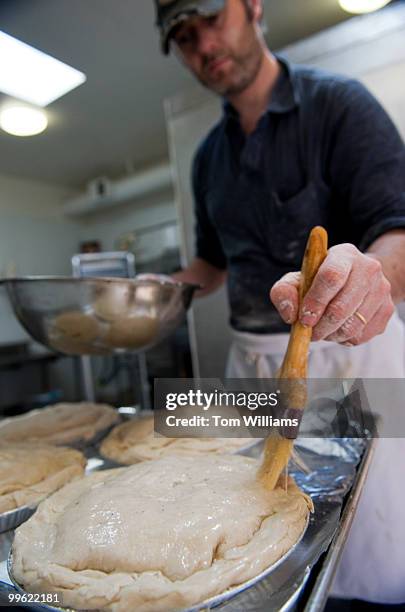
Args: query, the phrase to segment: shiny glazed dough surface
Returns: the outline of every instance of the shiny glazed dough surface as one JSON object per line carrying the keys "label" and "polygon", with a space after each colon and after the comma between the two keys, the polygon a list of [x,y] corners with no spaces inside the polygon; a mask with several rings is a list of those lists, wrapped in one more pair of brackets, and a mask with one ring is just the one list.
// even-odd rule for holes
{"label": "shiny glazed dough surface", "polygon": [[65,607],[122,611],[153,612],[179,610],[220,593],[257,575],[280,558],[300,537],[305,527],[311,501],[291,482],[287,493],[281,487],[269,492],[256,480],[257,461],[243,456],[224,456],[172,457],[141,463],[130,467],[96,473],[80,481],[68,485],[41,504],[35,515],[17,530],[13,546],[13,577],[27,590],[33,592],[58,592]]}

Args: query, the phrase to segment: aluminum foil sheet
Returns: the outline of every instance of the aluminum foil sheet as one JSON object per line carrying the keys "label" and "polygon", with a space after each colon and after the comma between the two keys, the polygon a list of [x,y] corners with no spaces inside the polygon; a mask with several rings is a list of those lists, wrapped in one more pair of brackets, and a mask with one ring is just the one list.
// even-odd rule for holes
{"label": "aluminum foil sheet", "polygon": [[[316,509],[310,518],[308,527],[302,539],[287,558],[262,579],[251,586],[243,584],[223,594],[222,601],[216,598],[213,605],[207,602],[193,608],[192,611],[213,609],[223,612],[267,612],[271,610],[283,611],[292,610],[304,587],[310,574],[311,569],[328,547],[339,525],[339,521],[344,498],[351,488],[356,476],[357,467],[366,448],[370,441],[366,439],[318,439],[305,438],[297,441],[296,446],[301,458],[309,468],[309,473],[304,473],[291,469],[290,471],[299,486],[312,497]],[[11,545],[11,532],[0,536],[0,605],[6,595],[7,589],[13,588],[12,583],[7,571],[7,560]],[[257,444],[244,454],[256,457],[260,455],[262,445]],[[115,467],[103,461],[89,470]],[[42,610],[56,610],[45,606],[40,606]]]}

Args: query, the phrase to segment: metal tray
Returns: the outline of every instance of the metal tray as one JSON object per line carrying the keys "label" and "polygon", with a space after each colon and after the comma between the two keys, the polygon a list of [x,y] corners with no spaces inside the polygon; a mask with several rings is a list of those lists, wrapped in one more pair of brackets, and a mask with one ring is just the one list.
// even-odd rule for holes
{"label": "metal tray", "polygon": [[375,449],[376,439],[369,439],[366,449],[363,454],[360,466],[356,474],[355,480],[342,514],[339,526],[332,541],[323,564],[317,575],[314,586],[307,599],[304,612],[322,612],[326,604],[328,598],[328,594],[333,582],[337,567],[355,515],[355,513],[368,472]]}
{"label": "metal tray", "polygon": [[[370,461],[373,444],[373,440],[347,440],[348,449],[343,448],[347,441],[333,441],[323,440],[311,450],[311,440],[306,440],[303,448],[306,462],[313,471],[312,475],[295,475],[299,485],[307,491],[312,491],[315,513],[310,518],[308,527],[302,539],[285,559],[273,567],[270,573],[262,575],[250,586],[250,582],[233,589],[239,591],[230,599],[230,591],[224,593],[221,600],[210,601],[193,608],[192,611],[214,608],[219,612],[267,612],[271,610],[284,611],[302,610],[311,597],[316,597],[315,603],[307,610],[314,612],[322,609],[317,602],[326,600],[328,592],[350,525],[350,519],[354,514]],[[5,536],[10,539],[2,545],[2,535],[0,537],[0,603],[2,594],[13,588],[11,581],[7,574],[7,559],[11,546],[10,531]],[[100,463],[90,469],[103,469],[115,466],[100,459]],[[329,474],[329,469],[325,470],[325,456],[334,475]],[[257,456],[258,449],[256,444],[251,454]],[[334,483],[337,477],[339,481],[339,493]],[[49,610],[42,606],[36,609]],[[327,556],[322,554],[329,550]],[[343,505],[344,511],[341,517]]]}

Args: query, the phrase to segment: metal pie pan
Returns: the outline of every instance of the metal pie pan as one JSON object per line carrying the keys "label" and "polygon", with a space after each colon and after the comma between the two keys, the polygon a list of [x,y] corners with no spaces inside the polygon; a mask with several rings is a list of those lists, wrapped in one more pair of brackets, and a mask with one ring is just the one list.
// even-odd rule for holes
{"label": "metal pie pan", "polygon": [[[301,535],[297,541],[280,559],[256,576],[245,582],[230,588],[218,595],[212,597],[189,608],[183,610],[182,612],[197,612],[203,610],[208,610],[216,607],[234,598],[243,593],[248,589],[253,588],[265,578],[267,577],[283,563],[295,550],[300,543],[308,527],[309,521],[309,514],[306,523]],[[12,572],[12,551],[10,550],[7,561],[7,569],[10,580],[18,592],[22,595],[29,595],[29,593],[22,588],[14,578]],[[44,604],[35,607],[39,610],[45,610],[51,612],[79,612],[78,609],[67,608],[48,606]]]}
{"label": "metal pie pan", "polygon": [[0,514],[0,533],[6,532],[15,528],[30,518],[35,511],[39,502],[35,502],[31,505],[27,505],[14,509],[8,511],[4,513]]}

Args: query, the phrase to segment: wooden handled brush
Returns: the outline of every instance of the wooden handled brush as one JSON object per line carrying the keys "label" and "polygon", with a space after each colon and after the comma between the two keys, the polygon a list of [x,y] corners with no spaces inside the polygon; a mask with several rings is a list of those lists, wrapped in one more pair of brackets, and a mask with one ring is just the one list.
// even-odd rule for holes
{"label": "wooden handled brush", "polygon": [[[281,388],[285,388],[283,398],[288,406],[288,414],[301,417],[307,403],[307,392],[306,385],[308,354],[313,328],[305,327],[298,321],[292,326],[286,353],[278,376]],[[280,476],[287,465],[292,451],[294,440],[283,436],[278,430],[267,438],[265,445],[263,462],[257,475],[267,489],[271,490],[275,487]],[[312,229],[307,244],[303,260],[299,293],[299,306],[309,289],[319,268],[327,254],[327,245],[328,239],[327,232],[319,226]]]}

